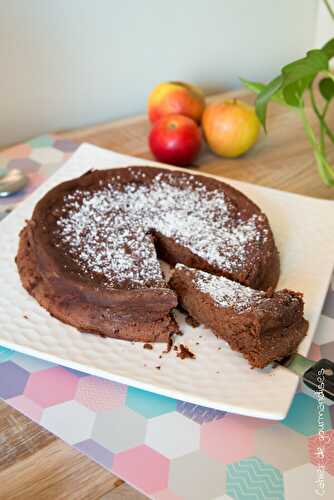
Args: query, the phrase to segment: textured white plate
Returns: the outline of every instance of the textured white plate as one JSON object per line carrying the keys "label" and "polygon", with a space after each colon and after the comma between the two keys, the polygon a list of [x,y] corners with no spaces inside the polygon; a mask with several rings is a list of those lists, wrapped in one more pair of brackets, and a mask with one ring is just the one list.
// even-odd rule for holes
{"label": "textured white plate", "polygon": [[[18,234],[26,219],[30,217],[35,203],[52,187],[60,182],[78,176],[90,168],[109,168],[119,166],[146,164],[159,165],[149,161],[128,157],[87,144],[81,146],[71,159],[52,177],[0,224],[0,344],[13,349],[103,377],[190,402],[232,412],[266,418],[281,419],[285,417],[297,386],[298,378],[283,368],[272,370],[251,370],[246,362],[237,354],[232,352],[224,342],[216,339],[211,332],[201,327],[194,329],[185,323],[181,313],[177,316],[184,334],[178,341],[187,345],[196,355],[196,360],[177,358],[175,351],[162,355],[165,346],[156,344],[153,351],[143,349],[142,344],[102,338],[98,336],[83,334],[51,317],[21,286],[14,261],[18,242]],[[332,270],[334,249],[334,203],[317,200],[234,181],[227,180],[259,204],[270,220],[281,255],[282,272],[279,287],[287,287],[304,292],[305,304],[305,314],[310,323],[308,335],[300,346],[299,352],[307,355],[320,313]]]}

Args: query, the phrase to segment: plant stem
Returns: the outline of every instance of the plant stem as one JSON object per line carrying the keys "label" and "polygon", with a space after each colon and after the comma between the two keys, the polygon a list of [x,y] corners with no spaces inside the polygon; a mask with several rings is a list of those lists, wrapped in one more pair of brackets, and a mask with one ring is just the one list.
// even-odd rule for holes
{"label": "plant stem", "polygon": [[326,147],[325,140],[324,127],[322,122],[320,122],[320,147],[322,154],[326,154]]}
{"label": "plant stem", "polygon": [[324,0],[324,3],[327,8],[328,11],[333,20],[334,20],[334,11],[331,5],[330,4],[329,0]]}
{"label": "plant stem", "polygon": [[305,112],[304,107],[300,107],[299,110],[304,129],[309,140],[309,141],[314,149],[319,149],[319,145],[313,130],[308,120]]}
{"label": "plant stem", "polygon": [[319,174],[326,185],[330,186],[334,186],[334,171],[330,165],[329,165],[324,156],[320,146],[317,140],[314,132],[307,118],[305,111],[304,106],[299,107],[299,113],[303,124],[306,135],[313,149],[314,156],[317,163],[318,167]]}
{"label": "plant stem", "polygon": [[325,132],[333,143],[334,143],[334,135],[333,133],[328,126],[325,120],[324,120],[328,107],[328,101],[326,104],[322,113],[320,112],[315,99],[314,93],[312,87],[309,89],[312,107],[315,113],[319,120],[320,124],[320,132],[323,136],[323,132]]}
{"label": "plant stem", "polygon": [[323,109],[322,113],[321,117],[322,115],[322,118],[325,118],[326,115],[329,107],[330,101],[326,101],[326,103]]}
{"label": "plant stem", "polygon": [[326,103],[321,114],[321,115],[323,119],[320,123],[320,143],[323,154],[326,154],[325,135],[324,132],[325,132],[324,125],[324,119],[326,115],[327,111],[329,107],[329,101],[326,101]]}

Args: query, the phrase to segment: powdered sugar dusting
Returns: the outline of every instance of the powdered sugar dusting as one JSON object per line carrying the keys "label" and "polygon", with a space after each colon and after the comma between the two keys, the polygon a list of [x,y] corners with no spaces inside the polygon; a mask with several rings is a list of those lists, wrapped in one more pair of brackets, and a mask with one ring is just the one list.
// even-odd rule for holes
{"label": "powdered sugar dusting", "polygon": [[187,268],[181,264],[177,264],[176,268],[189,270],[194,273],[193,278],[193,282],[195,285],[201,292],[209,294],[216,304],[221,307],[232,307],[237,312],[245,311],[247,309],[260,301],[263,301],[266,297],[265,292],[255,290],[228,279],[224,277],[212,275],[203,271],[196,270]]}
{"label": "powdered sugar dusting", "polygon": [[117,176],[108,183],[95,190],[77,190],[65,196],[62,211],[57,220],[57,229],[55,233],[56,246],[65,246],[72,259],[88,275],[100,274],[108,285],[114,286],[121,284],[134,287],[148,286],[153,283],[163,285],[163,278],[158,261],[151,233],[159,233],[173,239],[213,265],[231,272],[243,269],[248,253],[248,244],[262,244],[268,235],[263,215],[255,214],[248,219],[237,210],[220,190],[208,190],[203,182],[188,174],[178,177],[176,183],[174,173],[159,173],[148,184],[137,182],[146,175],[138,169],[132,169],[134,180],[124,185]]}

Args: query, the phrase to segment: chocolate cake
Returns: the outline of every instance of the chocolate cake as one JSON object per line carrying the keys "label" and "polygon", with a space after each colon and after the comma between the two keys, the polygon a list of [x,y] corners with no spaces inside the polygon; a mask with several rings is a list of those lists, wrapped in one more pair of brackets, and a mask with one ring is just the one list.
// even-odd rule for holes
{"label": "chocolate cake", "polygon": [[280,360],[295,351],[302,338],[306,335],[308,324],[303,317],[303,302],[301,294],[288,290],[282,290],[274,293],[255,290],[225,278],[212,275],[203,271],[195,270],[179,264],[171,277],[170,284],[177,294],[180,306],[197,321],[212,329],[215,334],[225,340],[233,350],[240,352],[249,362],[252,367],[262,368],[271,362]]}
{"label": "chocolate cake", "polygon": [[237,190],[217,180],[180,171],[148,167],[125,167],[116,169],[90,171],[78,178],[58,185],[46,194],[36,206],[31,219],[21,232],[17,263],[22,283],[29,293],[55,317],[84,331],[124,339],[147,342],[164,341],[178,329],[170,311],[178,304],[176,294],[169,288],[162,273],[158,257],[173,265],[179,263],[223,276],[256,289],[265,290],[276,285],[279,274],[279,257],[267,218],[255,204]]}

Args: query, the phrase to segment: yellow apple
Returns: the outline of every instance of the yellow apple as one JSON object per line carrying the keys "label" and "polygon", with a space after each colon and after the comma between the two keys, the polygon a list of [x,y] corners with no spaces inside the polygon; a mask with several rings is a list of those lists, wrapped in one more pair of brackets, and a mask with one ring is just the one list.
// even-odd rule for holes
{"label": "yellow apple", "polygon": [[251,148],[256,142],[258,138],[260,127],[260,122],[255,112],[255,108],[240,100],[236,99],[232,99],[211,103],[206,107],[202,118],[202,123],[204,135],[207,142],[212,151],[220,156],[229,157],[237,157],[243,154]]}

